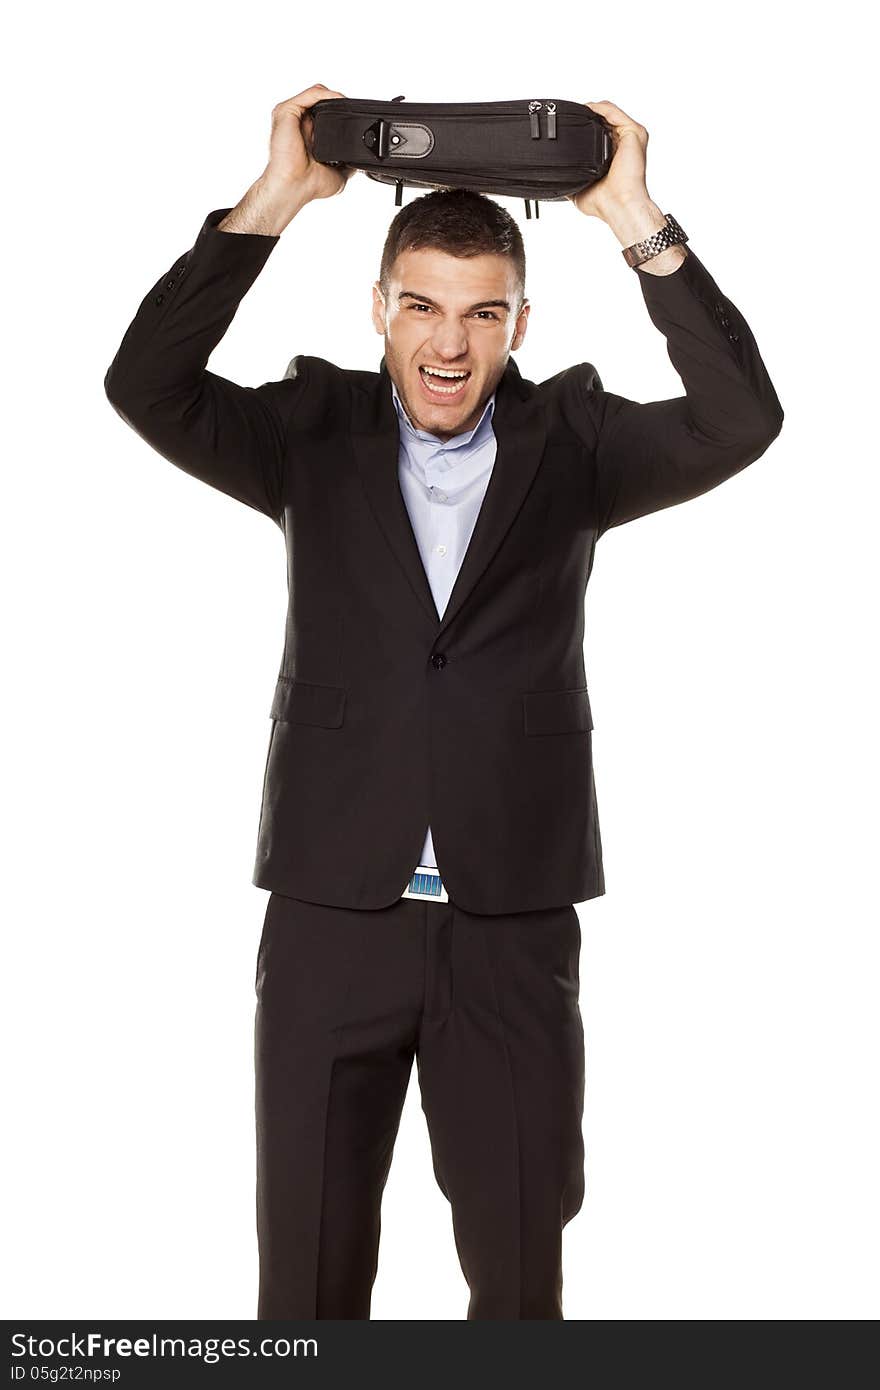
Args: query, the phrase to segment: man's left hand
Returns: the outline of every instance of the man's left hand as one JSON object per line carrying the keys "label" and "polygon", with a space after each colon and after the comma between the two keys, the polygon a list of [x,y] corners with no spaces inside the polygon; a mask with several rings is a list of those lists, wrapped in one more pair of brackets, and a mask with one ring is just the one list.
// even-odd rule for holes
{"label": "man's left hand", "polygon": [[583,103],[607,121],[612,128],[613,155],[608,171],[602,178],[568,197],[582,213],[608,221],[612,211],[635,204],[648,204],[652,202],[646,186],[646,149],[648,141],[648,130],[609,100]]}

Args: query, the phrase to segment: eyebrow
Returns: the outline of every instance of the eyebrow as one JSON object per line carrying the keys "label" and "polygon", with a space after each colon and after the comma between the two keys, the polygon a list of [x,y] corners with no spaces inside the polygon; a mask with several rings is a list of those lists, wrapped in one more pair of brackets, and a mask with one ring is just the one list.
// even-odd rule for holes
{"label": "eyebrow", "polygon": [[[483,308],[498,307],[510,311],[510,305],[508,301],[501,299],[494,299],[472,304],[466,312],[472,312]],[[438,304],[426,295],[404,290],[399,293],[398,297],[399,301],[407,297],[425,302],[439,308]]]}

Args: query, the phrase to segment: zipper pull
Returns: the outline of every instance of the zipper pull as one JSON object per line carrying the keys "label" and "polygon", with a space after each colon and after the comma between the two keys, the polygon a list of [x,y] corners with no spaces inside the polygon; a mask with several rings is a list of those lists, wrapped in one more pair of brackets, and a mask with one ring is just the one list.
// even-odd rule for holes
{"label": "zipper pull", "polygon": [[540,138],[540,129],[538,112],[541,110],[543,102],[537,100],[533,100],[529,102],[528,109],[530,117],[530,122],[531,138],[536,139]]}
{"label": "zipper pull", "polygon": [[549,139],[557,139],[556,126],[556,101],[551,101],[546,104],[547,118],[547,135]]}

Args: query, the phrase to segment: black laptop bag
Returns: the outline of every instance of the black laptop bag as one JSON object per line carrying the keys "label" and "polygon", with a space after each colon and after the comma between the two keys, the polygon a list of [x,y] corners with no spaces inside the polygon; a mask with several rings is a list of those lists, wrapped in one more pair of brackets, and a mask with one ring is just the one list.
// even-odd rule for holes
{"label": "black laptop bag", "polygon": [[545,200],[559,201],[604,177],[613,154],[610,124],[584,104],[557,99],[530,99],[507,101],[429,103],[407,102],[399,96],[391,101],[372,101],[349,98],[325,98],[309,108],[313,118],[313,155],[319,162],[356,167],[373,179],[396,187],[395,204],[401,205],[403,186],[423,189],[458,187],[525,200],[527,217],[531,217],[530,203]]}

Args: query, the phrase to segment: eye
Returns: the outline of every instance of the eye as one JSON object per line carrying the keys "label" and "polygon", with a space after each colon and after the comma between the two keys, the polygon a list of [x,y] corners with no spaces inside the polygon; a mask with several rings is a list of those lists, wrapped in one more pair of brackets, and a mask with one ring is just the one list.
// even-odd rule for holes
{"label": "eye", "polygon": [[[424,310],[428,312],[432,312],[432,306],[422,302],[413,302],[406,307],[410,311],[417,311]],[[475,311],[475,317],[483,316],[486,320],[498,321],[498,315],[490,310]]]}

